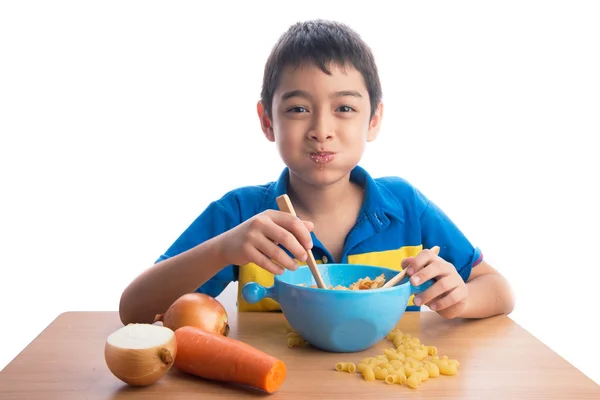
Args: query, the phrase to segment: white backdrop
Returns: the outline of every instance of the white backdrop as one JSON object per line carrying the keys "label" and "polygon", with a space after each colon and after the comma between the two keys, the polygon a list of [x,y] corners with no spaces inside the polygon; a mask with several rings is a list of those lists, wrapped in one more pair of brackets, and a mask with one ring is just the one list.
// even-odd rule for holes
{"label": "white backdrop", "polygon": [[[379,63],[386,107],[381,135],[369,148],[362,164],[374,175],[399,175],[408,179],[443,208],[484,252],[487,260],[509,278],[519,299],[511,318],[600,384],[598,334],[592,327],[596,309],[600,263],[595,252],[599,239],[598,148],[592,144],[600,132],[600,52],[600,6],[592,1],[415,2],[398,4],[387,2],[224,2],[209,9],[197,2],[107,1],[1,2],[0,11],[0,236],[3,328],[0,332],[0,368],[4,367],[60,313],[69,310],[116,310],[122,289],[165,250],[209,202],[239,185],[260,184],[277,178],[283,166],[272,144],[263,138],[254,108],[260,92],[263,63],[276,39],[292,22],[317,17],[337,19],[353,26],[371,45]],[[218,298],[230,307],[235,303],[235,284]]]}

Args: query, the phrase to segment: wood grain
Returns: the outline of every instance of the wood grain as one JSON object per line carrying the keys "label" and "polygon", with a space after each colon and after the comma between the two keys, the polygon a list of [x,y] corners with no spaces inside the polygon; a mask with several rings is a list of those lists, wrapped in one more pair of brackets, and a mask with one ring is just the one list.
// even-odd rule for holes
{"label": "wood grain", "polygon": [[103,354],[106,336],[122,326],[116,312],[71,312],[62,314],[48,327],[0,373],[0,399],[89,400],[132,399],[239,399],[247,398],[296,399],[395,399],[403,397],[414,399],[578,399],[600,399],[600,387],[506,316],[473,321],[447,320],[432,312],[410,312],[405,314],[399,325],[400,330],[417,337],[425,344],[437,346],[440,352],[460,361],[461,367],[457,376],[443,376],[429,379],[416,389],[398,385],[389,385],[382,381],[366,382],[359,375],[337,372],[334,368],[337,361],[352,361],[356,363],[366,356],[380,354],[392,344],[385,339],[371,350],[354,354],[326,353],[311,347],[289,349],[285,338],[287,323],[281,313],[238,313],[230,311],[231,335],[282,359],[288,367],[288,376],[278,393],[271,395],[227,384],[210,382],[172,370],[157,384],[143,388],[130,388],[114,377],[106,367]]}

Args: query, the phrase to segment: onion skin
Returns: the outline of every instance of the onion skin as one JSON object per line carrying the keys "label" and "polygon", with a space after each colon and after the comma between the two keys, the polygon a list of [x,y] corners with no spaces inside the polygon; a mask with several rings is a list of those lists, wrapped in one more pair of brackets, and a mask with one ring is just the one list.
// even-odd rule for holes
{"label": "onion skin", "polygon": [[193,292],[185,294],[178,298],[169,308],[165,313],[156,315],[154,322],[162,322],[163,326],[166,326],[174,331],[183,326],[190,326],[200,328],[206,331],[224,336],[228,336],[230,329],[228,322],[228,315],[222,304],[214,298],[206,294]]}
{"label": "onion skin", "polygon": [[[156,346],[140,349],[121,348],[113,345],[107,340],[105,344],[104,355],[107,366],[114,376],[126,383],[132,386],[147,386],[155,383],[165,376],[174,364],[174,361],[177,354],[177,342],[174,332],[170,339],[164,343]],[[148,325],[150,327],[159,327],[155,325]]]}

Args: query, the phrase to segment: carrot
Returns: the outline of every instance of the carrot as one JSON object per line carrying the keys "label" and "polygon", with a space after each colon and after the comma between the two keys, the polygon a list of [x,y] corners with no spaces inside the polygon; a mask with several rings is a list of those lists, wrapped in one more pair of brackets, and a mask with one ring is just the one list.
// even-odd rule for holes
{"label": "carrot", "polygon": [[208,332],[194,326],[182,326],[175,331],[177,343],[177,354],[175,358],[174,365],[177,369],[206,379],[246,385],[263,390],[269,393],[277,391],[285,379],[287,370],[285,364],[280,360],[250,345],[232,338]]}

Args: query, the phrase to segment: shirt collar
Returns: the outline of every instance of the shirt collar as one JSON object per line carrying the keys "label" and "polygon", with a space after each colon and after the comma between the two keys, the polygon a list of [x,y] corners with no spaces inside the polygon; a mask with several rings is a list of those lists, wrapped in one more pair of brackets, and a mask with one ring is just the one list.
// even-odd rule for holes
{"label": "shirt collar", "polygon": [[[376,227],[376,229],[388,224],[390,217],[394,218],[401,222],[404,222],[404,209],[399,199],[384,185],[380,182],[375,181],[364,168],[357,166],[351,171],[350,179],[363,187],[365,191],[365,196],[361,212],[367,215]],[[276,198],[288,192],[289,176],[289,170],[286,166],[280,175],[279,179],[271,184],[265,194],[261,209],[278,209],[276,202]]]}

